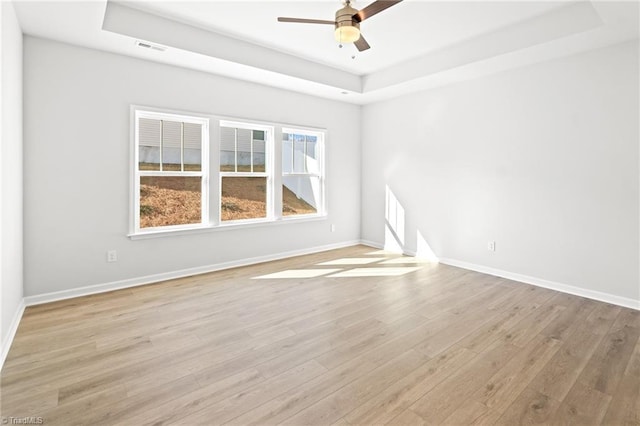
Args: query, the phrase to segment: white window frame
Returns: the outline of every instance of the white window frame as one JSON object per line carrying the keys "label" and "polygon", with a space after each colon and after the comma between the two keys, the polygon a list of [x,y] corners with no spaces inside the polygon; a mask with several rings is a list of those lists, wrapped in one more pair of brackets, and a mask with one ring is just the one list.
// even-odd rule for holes
{"label": "white window frame", "polygon": [[[219,161],[217,166],[218,180],[218,226],[222,227],[232,225],[246,224],[266,222],[270,222],[275,220],[273,197],[274,191],[274,144],[275,126],[246,121],[219,120],[219,130],[224,127],[249,130],[265,131],[265,172],[227,172],[220,171],[220,166]],[[263,218],[254,218],[222,221],[222,179],[225,177],[262,177],[266,178],[266,216]],[[218,138],[218,143],[216,149],[220,150],[220,138]]]}
{"label": "white window frame", "polygon": [[[201,115],[148,108],[144,107],[132,106],[131,110],[132,118],[132,159],[131,172],[132,189],[131,226],[130,235],[140,235],[174,231],[197,229],[210,226],[209,201],[209,118]],[[181,122],[201,125],[202,132],[201,145],[201,171],[139,171],[139,122],[140,118]],[[172,176],[189,177],[201,177],[201,219],[200,223],[191,224],[173,225],[157,227],[140,228],[140,179],[145,176],[153,176],[168,177]],[[162,152],[162,145],[159,150]]]}
{"label": "white window frame", "polygon": [[[291,172],[285,173],[281,164],[280,171],[282,177],[317,177],[320,185],[317,213],[291,215],[283,216],[281,210],[279,213],[284,221],[299,219],[326,216],[325,191],[325,132],[314,129],[295,127],[289,127],[283,126],[281,129],[281,134],[298,134],[308,136],[315,136],[317,141],[317,149],[318,173],[300,172]],[[292,145],[292,170],[294,167],[294,163],[295,149]],[[280,140],[281,149],[282,151],[283,140]],[[305,153],[306,151],[306,141],[305,143]]]}
{"label": "white window frame", "polygon": [[[130,173],[130,228],[128,236],[134,240],[213,231],[219,231],[276,225],[296,222],[326,220],[327,214],[326,183],[325,167],[327,130],[321,128],[307,127],[249,119],[228,117],[205,113],[196,113],[137,105],[130,105],[130,156],[131,160]],[[202,124],[202,172],[148,171],[138,171],[139,157],[138,118],[162,119],[198,124]],[[175,225],[140,229],[140,178],[145,175],[174,176],[201,176],[201,222],[195,224]],[[282,216],[282,177],[295,174],[284,174],[282,164],[282,135],[284,133],[298,133],[316,136],[320,147],[318,156],[319,174],[296,174],[302,176],[318,176],[320,180],[320,198],[317,213]],[[220,129],[224,126],[265,131],[265,172],[220,172],[220,148],[221,138]],[[235,177],[266,177],[267,182],[266,207],[266,218],[221,221],[222,178],[226,176]]]}

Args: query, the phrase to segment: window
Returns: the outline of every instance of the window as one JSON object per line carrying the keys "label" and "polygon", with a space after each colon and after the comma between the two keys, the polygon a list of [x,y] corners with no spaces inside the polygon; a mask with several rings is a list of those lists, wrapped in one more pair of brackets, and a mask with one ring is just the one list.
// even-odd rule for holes
{"label": "window", "polygon": [[283,128],[282,134],[282,216],[310,215],[322,213],[323,199],[323,133]]}
{"label": "window", "polygon": [[140,110],[135,110],[134,228],[136,232],[160,228],[169,229],[179,229],[196,225],[203,225],[209,222],[208,205],[208,119]]}
{"label": "window", "polygon": [[270,164],[273,128],[254,124],[231,122],[222,121],[220,125],[220,222],[253,219],[264,219],[273,217],[271,200],[272,186],[272,168]]}
{"label": "window", "polygon": [[132,238],[162,235],[167,232],[223,228],[324,216],[324,132],[319,130],[290,128],[270,124],[220,119],[212,116],[163,111],[152,108],[132,106],[132,111],[131,234]]}

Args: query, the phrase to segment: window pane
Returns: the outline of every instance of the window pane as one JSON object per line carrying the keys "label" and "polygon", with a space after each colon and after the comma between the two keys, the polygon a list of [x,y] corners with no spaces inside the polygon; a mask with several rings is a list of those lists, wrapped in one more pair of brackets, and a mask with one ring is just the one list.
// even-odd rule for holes
{"label": "window pane", "polygon": [[183,155],[184,163],[184,171],[202,171],[202,124],[184,123],[184,151]]}
{"label": "window pane", "polygon": [[160,157],[161,121],[153,119],[140,118],[138,122],[139,154],[139,170],[160,170]]}
{"label": "window pane", "polygon": [[163,171],[181,171],[181,150],[182,128],[182,123],[179,122],[163,120],[162,143],[162,155]]}
{"label": "window pane", "polygon": [[265,152],[266,144],[264,140],[255,140],[254,138],[253,145],[253,172],[266,172],[265,159]]}
{"label": "window pane", "polygon": [[306,169],[308,173],[312,173],[316,174],[319,173],[318,153],[317,150],[318,150],[317,137],[315,136],[306,136]]}
{"label": "window pane", "polygon": [[293,173],[306,173],[305,166],[305,136],[303,135],[294,134],[293,137],[294,140],[293,145],[294,149],[293,162]]}
{"label": "window pane", "polygon": [[297,215],[302,214],[313,214],[317,213],[317,209],[320,204],[320,181],[318,177],[310,176],[283,176],[283,188],[282,212],[283,216]]}
{"label": "window pane", "polygon": [[237,164],[237,172],[251,172],[251,151],[252,135],[252,131],[247,129],[237,129],[237,154],[236,158]]}
{"label": "window pane", "polygon": [[220,161],[220,171],[235,171],[235,137],[236,129],[227,127],[222,127],[221,130]]}
{"label": "window pane", "polygon": [[282,160],[282,169],[283,173],[293,173],[293,151],[292,153],[293,147],[292,136],[291,134],[283,133]]}
{"label": "window pane", "polygon": [[265,177],[222,177],[221,221],[247,219],[266,218],[266,187],[267,181]]}
{"label": "window pane", "polygon": [[201,177],[146,177],[140,177],[140,228],[201,223]]}

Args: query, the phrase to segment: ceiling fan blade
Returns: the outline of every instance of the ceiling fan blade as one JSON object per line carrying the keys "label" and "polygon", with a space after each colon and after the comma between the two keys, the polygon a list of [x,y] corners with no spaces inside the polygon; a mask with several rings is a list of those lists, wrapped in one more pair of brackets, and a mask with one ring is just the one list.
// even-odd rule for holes
{"label": "ceiling fan blade", "polygon": [[361,22],[390,7],[396,4],[401,2],[403,0],[377,0],[361,10],[353,16],[353,19],[357,21],[357,22]]}
{"label": "ceiling fan blade", "polygon": [[309,19],[294,18],[282,17],[278,17],[278,22],[300,23],[321,24],[335,25],[334,21],[323,20]]}
{"label": "ceiling fan blade", "polygon": [[361,52],[366,50],[370,48],[370,46],[363,36],[364,35],[360,34],[360,38],[354,42],[355,45],[359,52],[360,51]]}

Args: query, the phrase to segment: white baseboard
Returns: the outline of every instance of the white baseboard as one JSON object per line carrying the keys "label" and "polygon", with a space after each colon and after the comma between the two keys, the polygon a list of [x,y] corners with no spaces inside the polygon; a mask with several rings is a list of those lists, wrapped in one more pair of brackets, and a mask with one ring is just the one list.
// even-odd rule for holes
{"label": "white baseboard", "polygon": [[[383,244],[368,240],[360,240],[360,244],[368,246],[374,248],[382,250],[384,250],[384,244]],[[413,251],[407,249],[403,249],[402,254],[413,257],[416,257],[417,253]]]}
{"label": "white baseboard", "polygon": [[374,248],[383,250],[384,245],[373,241],[361,239],[359,242],[360,244]]}
{"label": "white baseboard", "polygon": [[21,300],[15,313],[10,326],[9,331],[7,335],[1,343],[0,350],[0,370],[2,369],[3,365],[15,336],[19,324],[24,312],[25,308],[25,304],[24,299]]}
{"label": "white baseboard", "polygon": [[586,289],[574,286],[551,281],[529,276],[510,272],[449,258],[442,258],[438,260],[444,264],[487,274],[492,275],[549,289],[595,300],[620,306],[637,310],[640,310],[640,300],[636,300],[593,290]]}
{"label": "white baseboard", "polygon": [[31,306],[78,297],[107,292],[115,290],[133,287],[179,278],[201,274],[276,260],[352,246],[360,243],[359,239],[344,242],[273,254],[210,265],[151,275],[83,287],[31,296],[24,297],[24,305]]}
{"label": "white baseboard", "polygon": [[[500,277],[557,291],[591,299],[624,307],[636,310],[640,310],[640,300],[636,300],[607,293],[582,288],[538,278],[506,271],[449,258],[439,258],[438,261],[444,264]],[[360,243],[375,248],[382,249],[384,244],[367,240],[360,240]],[[404,250],[404,254],[415,257],[416,253],[408,250]]]}

